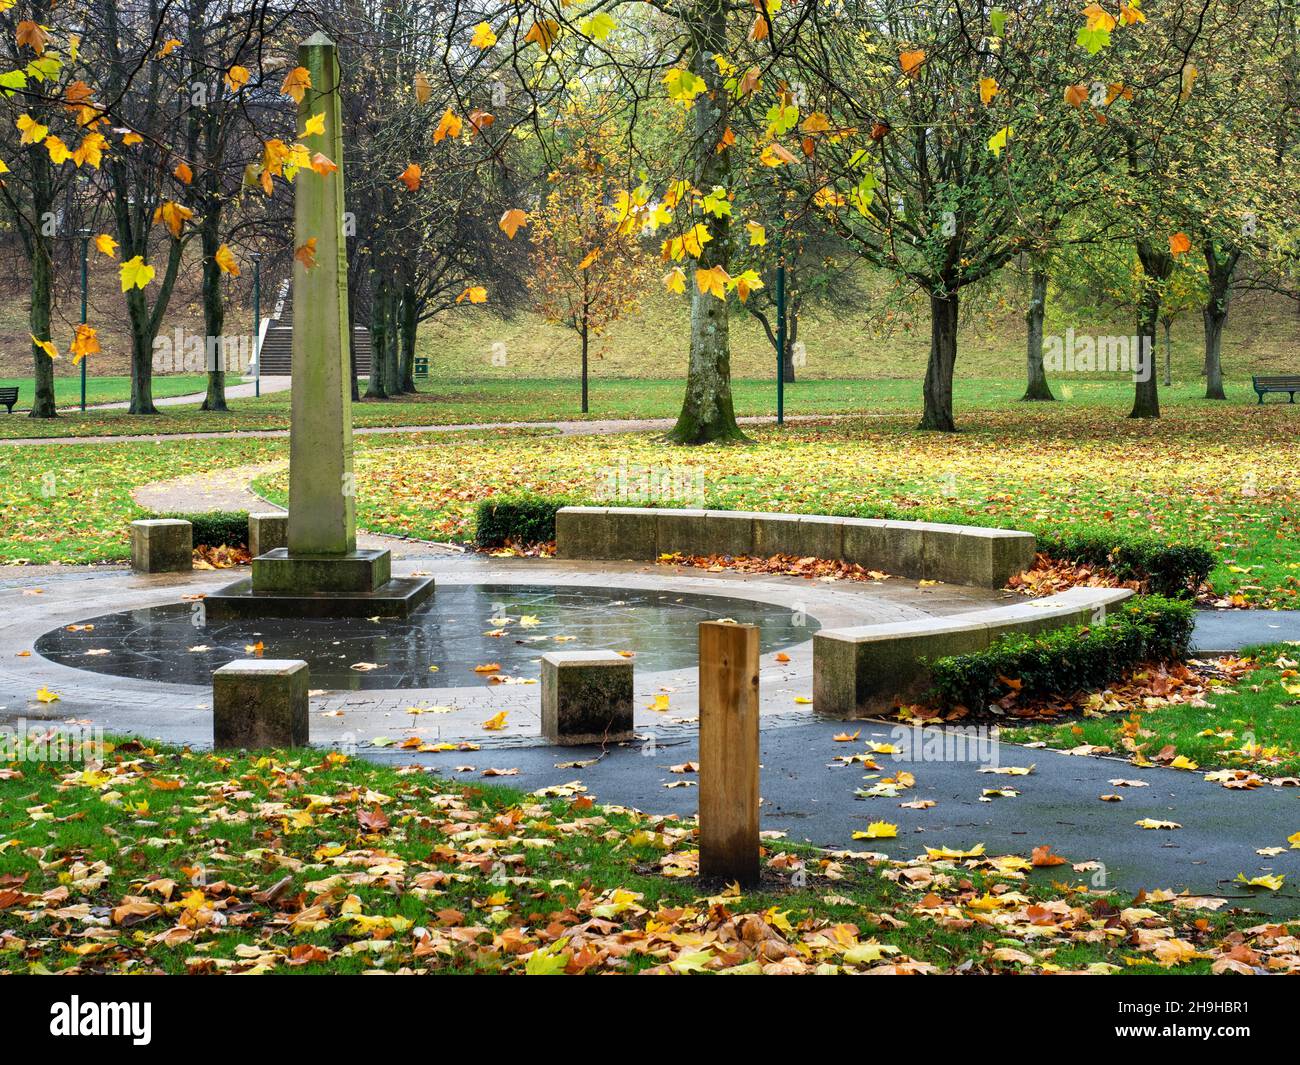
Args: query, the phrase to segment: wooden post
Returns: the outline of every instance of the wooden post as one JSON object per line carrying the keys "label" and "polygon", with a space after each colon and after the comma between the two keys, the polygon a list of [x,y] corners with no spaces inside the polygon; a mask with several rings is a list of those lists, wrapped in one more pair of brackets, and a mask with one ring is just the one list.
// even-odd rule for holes
{"label": "wooden post", "polygon": [[707,621],[699,625],[699,875],[753,884],[759,880],[759,631],[757,626]]}

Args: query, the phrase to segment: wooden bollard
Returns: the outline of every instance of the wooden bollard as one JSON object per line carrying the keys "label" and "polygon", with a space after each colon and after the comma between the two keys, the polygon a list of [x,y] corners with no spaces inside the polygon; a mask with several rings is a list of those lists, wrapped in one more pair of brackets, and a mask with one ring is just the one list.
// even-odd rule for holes
{"label": "wooden bollard", "polygon": [[699,875],[752,884],[759,880],[759,633],[757,626],[719,622],[701,622],[699,629]]}

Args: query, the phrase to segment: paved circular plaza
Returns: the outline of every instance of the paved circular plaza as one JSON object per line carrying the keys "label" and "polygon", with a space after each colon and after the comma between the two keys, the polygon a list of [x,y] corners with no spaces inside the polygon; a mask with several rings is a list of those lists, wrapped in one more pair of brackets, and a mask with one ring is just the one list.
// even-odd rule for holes
{"label": "paved circular plaza", "polygon": [[[200,597],[240,576],[240,570],[146,577],[122,569],[80,568],[0,579],[0,725],[39,721],[70,722],[172,742],[205,745],[211,741],[211,689],[206,674],[257,645],[265,658],[310,657],[334,663],[312,679],[311,734],[313,743],[371,745],[417,738],[511,745],[541,742],[538,660],[548,650],[577,650],[640,642],[645,665],[637,662],[638,646],[618,646],[634,655],[636,726],[641,731],[691,729],[697,716],[697,679],[691,642],[696,623],[714,616],[756,621],[765,627],[760,682],[764,725],[799,723],[812,718],[812,634],[816,629],[910,620],[974,610],[1006,597],[1000,593],[893,578],[871,583],[751,575],[651,564],[489,558],[428,548],[428,557],[411,557],[410,546],[394,564],[394,576],[433,575],[439,589],[422,620],[425,640],[410,639],[410,628],[377,621],[257,622],[234,632],[205,624]],[[162,608],[167,626],[144,625],[146,608]],[[503,728],[485,731],[483,722],[506,710]],[[497,674],[475,673],[475,664],[502,663]],[[509,614],[512,624],[492,625],[495,612]]]}

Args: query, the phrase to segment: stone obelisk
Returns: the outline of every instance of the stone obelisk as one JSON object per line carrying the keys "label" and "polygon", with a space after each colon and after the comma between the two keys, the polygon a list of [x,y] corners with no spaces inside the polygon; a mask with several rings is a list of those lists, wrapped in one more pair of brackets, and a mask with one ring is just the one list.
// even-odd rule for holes
{"label": "stone obelisk", "polygon": [[310,76],[298,110],[299,139],[313,160],[319,155],[334,165],[301,166],[294,177],[295,210],[289,513],[286,545],[253,558],[252,577],[206,597],[207,611],[215,617],[407,616],[434,591],[431,577],[392,579],[390,551],[356,548],[347,286],[347,253],[344,228],[344,161],[340,97],[340,74],[336,46],[324,33],[317,33],[299,45],[299,65]]}

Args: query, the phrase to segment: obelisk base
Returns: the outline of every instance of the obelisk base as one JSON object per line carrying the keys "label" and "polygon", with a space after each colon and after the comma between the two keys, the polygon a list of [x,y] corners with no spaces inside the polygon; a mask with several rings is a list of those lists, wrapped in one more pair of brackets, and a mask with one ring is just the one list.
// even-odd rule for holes
{"label": "obelisk base", "polygon": [[391,578],[391,553],[386,550],[359,550],[340,555],[290,555],[287,549],[279,548],[253,559],[253,575],[207,595],[203,602],[209,618],[379,617],[404,619],[422,607],[435,589],[433,577]]}

